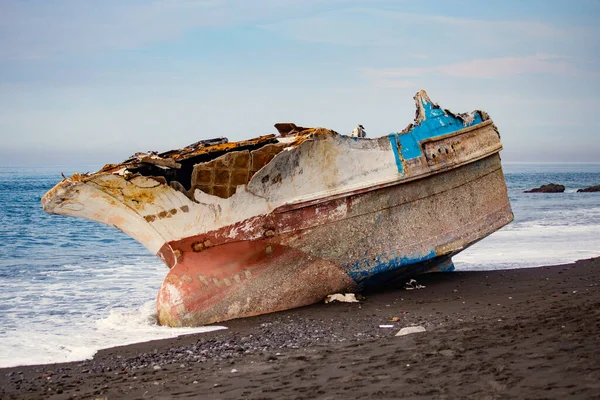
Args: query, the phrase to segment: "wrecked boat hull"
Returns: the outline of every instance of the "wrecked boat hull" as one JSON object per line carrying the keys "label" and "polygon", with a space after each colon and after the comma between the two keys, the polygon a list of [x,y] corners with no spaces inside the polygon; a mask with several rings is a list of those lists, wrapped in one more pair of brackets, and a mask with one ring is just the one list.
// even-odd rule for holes
{"label": "wrecked boat hull", "polygon": [[496,127],[484,112],[456,115],[432,103],[423,91],[416,95],[417,110],[415,122],[401,132],[373,139],[349,137],[321,128],[301,128],[289,123],[277,126],[281,136],[272,135],[241,142],[200,142],[184,149],[160,154],[143,154],[90,175],[76,175],[60,183],[45,195],[41,202],[47,212],[85,218],[116,226],[143,244],[170,268],[156,299],[160,324],[172,326],[194,326],[292,308],[317,302],[333,292],[352,291],[433,270],[452,269],[451,256],[510,222],[512,217],[498,153],[502,148]]}
{"label": "wrecked boat hull", "polygon": [[[451,268],[451,256],[510,222],[512,215],[507,199],[499,157],[495,156],[421,180],[362,193],[301,208],[276,210],[269,215],[249,222],[265,232],[260,239],[248,240],[237,238],[230,242],[195,252],[192,247],[200,238],[217,244],[223,233],[218,231],[203,236],[170,243],[169,247],[179,250],[179,258],[163,283],[158,296],[158,316],[162,324],[173,326],[192,326],[287,309],[314,303],[332,293],[357,291],[365,287],[388,283],[390,280],[436,270]],[[462,205],[456,209],[450,207],[453,203]],[[474,195],[485,191],[485,196]]]}

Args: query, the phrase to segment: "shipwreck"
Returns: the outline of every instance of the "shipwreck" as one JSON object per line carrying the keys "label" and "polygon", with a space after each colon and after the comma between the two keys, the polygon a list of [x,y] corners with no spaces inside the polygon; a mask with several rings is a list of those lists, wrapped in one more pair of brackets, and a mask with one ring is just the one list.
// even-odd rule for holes
{"label": "shipwreck", "polygon": [[489,116],[481,110],[457,115],[434,104],[423,90],[416,94],[416,120],[401,132],[374,138],[346,136],[324,128],[303,128],[291,123],[275,124],[279,133],[236,142],[221,138],[200,141],[181,149],[158,153],[138,153],[122,163],[105,165],[99,172],[74,175],[61,181],[41,198],[45,212],[88,219],[116,227],[137,240],[163,261],[169,269],[156,299],[159,323],[170,326],[196,326],[303,306],[323,300],[327,295],[339,292],[354,292],[427,272],[453,270],[452,256],[509,223],[513,218],[499,156],[502,147],[499,132]]}

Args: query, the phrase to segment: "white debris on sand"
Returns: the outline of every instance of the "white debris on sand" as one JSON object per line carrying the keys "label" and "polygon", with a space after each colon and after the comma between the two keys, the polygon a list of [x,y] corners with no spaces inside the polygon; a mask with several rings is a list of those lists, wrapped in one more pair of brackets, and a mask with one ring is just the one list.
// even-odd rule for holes
{"label": "white debris on sand", "polygon": [[421,285],[414,279],[410,279],[405,285],[405,290],[407,290],[422,289],[426,287],[427,286]]}
{"label": "white debris on sand", "polygon": [[401,329],[395,336],[402,336],[410,334],[415,333],[425,332],[427,330],[422,326],[414,326],[410,327],[406,327]]}
{"label": "white debris on sand", "polygon": [[337,301],[340,302],[353,303],[357,303],[359,302],[356,297],[357,296],[353,293],[349,293],[345,294],[335,293],[337,294],[332,294],[327,296],[325,299],[325,304]]}

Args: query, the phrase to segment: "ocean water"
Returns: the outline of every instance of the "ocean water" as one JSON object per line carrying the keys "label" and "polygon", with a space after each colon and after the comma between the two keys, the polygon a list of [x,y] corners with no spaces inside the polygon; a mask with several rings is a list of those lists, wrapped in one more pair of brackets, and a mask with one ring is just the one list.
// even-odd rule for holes
{"label": "ocean water", "polygon": [[89,358],[99,349],[138,342],[212,330],[217,328],[168,328],[157,325],[155,300],[162,281],[168,270],[161,261],[132,239],[116,229],[89,221],[47,214],[41,208],[40,200],[44,193],[62,179],[61,172],[68,176],[77,171],[97,171],[97,167],[71,169],[48,169],[0,167],[0,287],[0,367],[55,362],[74,361]]}
{"label": "ocean water", "polygon": [[[600,193],[576,193],[578,189],[600,184],[600,163],[569,163],[555,164],[509,163],[504,162],[503,167],[511,204],[515,218],[512,223],[460,253],[453,258],[456,268],[463,270],[486,270],[531,267],[571,262],[600,255]],[[524,191],[548,183],[563,184],[566,188],[564,193],[551,194],[531,193],[524,193]]]}
{"label": "ocean water", "polygon": [[[61,172],[68,176],[73,173],[97,170],[98,166],[70,168],[18,168],[0,166],[0,325],[0,367],[80,360],[91,357],[98,350],[103,348],[203,331],[208,328],[178,329],[159,327],[156,322],[155,298],[167,269],[157,258],[136,242],[116,229],[88,221],[44,214],[40,204],[41,196],[61,179]],[[564,263],[600,255],[600,193],[575,193],[578,188],[600,184],[600,164],[503,164],[515,219],[513,223],[473,246],[454,258],[457,269],[470,270],[506,269]],[[550,182],[561,183],[568,187],[564,194],[523,194],[523,190]]]}

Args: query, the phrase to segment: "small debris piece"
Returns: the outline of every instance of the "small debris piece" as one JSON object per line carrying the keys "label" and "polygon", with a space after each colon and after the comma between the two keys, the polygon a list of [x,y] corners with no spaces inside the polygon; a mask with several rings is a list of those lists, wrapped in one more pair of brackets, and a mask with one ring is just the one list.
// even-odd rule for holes
{"label": "small debris piece", "polygon": [[355,127],[350,136],[353,137],[357,137],[362,138],[366,137],[366,133],[365,128],[361,125],[360,124],[356,127]]}
{"label": "small debris piece", "polygon": [[306,130],[310,128],[300,127],[298,126],[293,123],[277,123],[274,125],[277,130],[282,137],[290,136]]}
{"label": "small debris piece", "polygon": [[393,322],[397,322],[401,319],[398,317],[394,317],[390,320]]}
{"label": "small debris piece", "polygon": [[172,159],[168,158],[161,158],[155,155],[144,155],[139,157],[140,162],[154,165],[177,169],[181,169],[181,164],[176,162]]}
{"label": "small debris piece", "polygon": [[392,328],[395,326],[393,325],[379,325],[379,328]]}
{"label": "small debris piece", "polygon": [[426,287],[426,286],[418,284],[418,282],[414,279],[410,279],[405,285],[405,290],[407,290],[422,289]]}
{"label": "small debris piece", "polygon": [[327,304],[336,301],[340,302],[353,303],[357,303],[359,302],[356,297],[354,293],[349,293],[345,294],[335,293],[337,294],[332,294],[327,296],[325,299],[325,303]]}
{"label": "small debris piece", "polygon": [[427,330],[422,326],[414,326],[410,327],[406,327],[401,329],[395,336],[402,336],[410,334],[415,333],[425,332]]}

